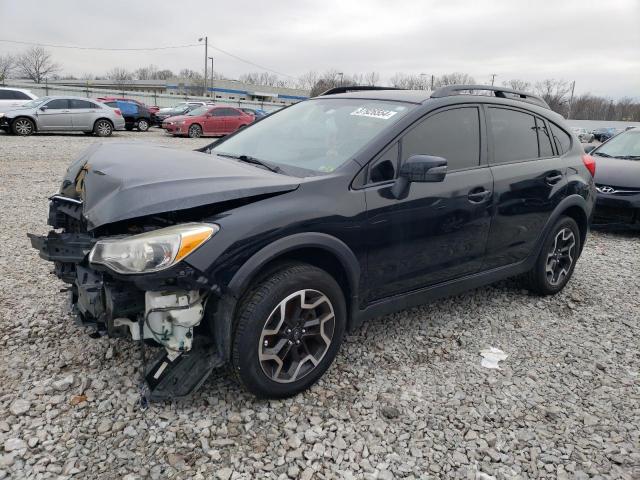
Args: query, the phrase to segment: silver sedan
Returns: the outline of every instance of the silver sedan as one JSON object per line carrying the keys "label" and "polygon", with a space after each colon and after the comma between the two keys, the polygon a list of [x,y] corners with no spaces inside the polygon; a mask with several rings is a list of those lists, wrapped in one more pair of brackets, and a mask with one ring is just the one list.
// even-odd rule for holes
{"label": "silver sedan", "polygon": [[24,104],[19,108],[0,114],[0,129],[22,136],[26,136],[38,132],[82,131],[87,134],[93,133],[98,136],[110,136],[114,130],[125,130],[125,121],[120,111],[96,101],[81,97],[51,96],[36,99]]}

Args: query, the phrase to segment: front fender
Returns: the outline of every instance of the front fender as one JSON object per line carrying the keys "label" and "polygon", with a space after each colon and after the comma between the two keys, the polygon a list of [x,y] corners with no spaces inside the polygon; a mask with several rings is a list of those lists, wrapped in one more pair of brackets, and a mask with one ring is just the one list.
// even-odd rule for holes
{"label": "front fender", "polygon": [[218,301],[215,308],[207,312],[209,327],[215,339],[218,349],[228,361],[230,357],[233,328],[233,319],[238,301],[258,272],[270,262],[290,252],[305,248],[315,248],[322,249],[335,256],[342,266],[346,276],[351,294],[351,298],[346,299],[349,311],[353,313],[357,307],[358,292],[361,272],[360,264],[352,250],[343,242],[337,238],[327,234],[316,232],[305,232],[287,236],[279,239],[262,248],[247,260],[238,270],[224,289],[224,293]]}

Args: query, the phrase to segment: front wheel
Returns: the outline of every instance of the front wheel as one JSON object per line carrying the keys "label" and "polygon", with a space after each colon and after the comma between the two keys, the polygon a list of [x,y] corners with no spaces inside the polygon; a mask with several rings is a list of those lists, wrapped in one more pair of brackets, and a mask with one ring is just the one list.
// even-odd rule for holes
{"label": "front wheel", "polygon": [[102,119],[95,122],[93,133],[96,135],[102,137],[106,137],[111,136],[113,131],[113,127],[111,123],[107,120]]}
{"label": "front wheel", "polygon": [[337,354],[346,325],[346,307],[343,293],[336,281],[326,272],[311,265],[297,263],[284,265],[250,289],[241,302],[236,317],[232,361],[234,370],[241,383],[251,392],[260,397],[281,398],[292,396],[308,388],[320,378],[330,365]]}
{"label": "front wheel", "polygon": [[28,136],[33,134],[35,130],[35,126],[32,120],[28,118],[18,118],[13,122],[12,126],[12,130],[14,134],[22,136]]}
{"label": "front wheel", "polygon": [[572,218],[563,216],[555,224],[546,237],[534,267],[525,277],[528,287],[533,291],[541,295],[548,295],[555,294],[562,290],[568,282],[572,275],[581,249],[581,238],[578,226]]}
{"label": "front wheel", "polygon": [[202,129],[200,125],[194,124],[189,127],[188,132],[188,137],[191,138],[198,138],[202,136]]}

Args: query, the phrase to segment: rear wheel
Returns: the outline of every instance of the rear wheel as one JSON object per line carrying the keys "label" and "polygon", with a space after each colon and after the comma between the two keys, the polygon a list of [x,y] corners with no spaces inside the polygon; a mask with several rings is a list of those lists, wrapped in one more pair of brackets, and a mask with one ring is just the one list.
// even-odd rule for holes
{"label": "rear wheel", "polygon": [[33,134],[35,130],[35,126],[32,120],[28,118],[22,117],[15,120],[12,125],[12,130],[14,134],[22,136],[28,136]]}
{"label": "rear wheel", "polygon": [[338,352],[346,324],[346,309],[344,296],[337,282],[326,272],[313,266],[305,264],[289,264],[283,266],[252,287],[241,302],[236,318],[232,359],[234,370],[241,383],[250,391],[259,397],[282,398],[294,395],[308,388],[319,379],[330,365]]}
{"label": "rear wheel", "polygon": [[540,253],[534,267],[526,276],[526,282],[531,290],[541,295],[549,295],[557,293],[563,289],[572,276],[581,248],[581,238],[578,226],[572,218],[564,216],[558,220],[545,239]]}
{"label": "rear wheel", "polygon": [[189,127],[188,132],[188,137],[193,138],[198,138],[202,136],[202,130],[201,126],[197,124],[194,124]]}
{"label": "rear wheel", "polygon": [[111,136],[113,131],[113,127],[110,121],[103,119],[98,119],[94,125],[93,131],[95,135],[102,137],[106,137]]}
{"label": "rear wheel", "polygon": [[138,122],[137,127],[139,131],[144,132],[148,131],[148,130],[150,126],[148,120],[147,120],[143,118],[141,119],[139,119]]}

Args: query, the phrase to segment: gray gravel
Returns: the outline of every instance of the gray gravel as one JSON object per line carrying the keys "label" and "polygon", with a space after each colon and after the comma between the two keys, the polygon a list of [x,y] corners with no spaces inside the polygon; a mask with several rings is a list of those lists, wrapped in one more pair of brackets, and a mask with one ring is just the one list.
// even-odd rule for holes
{"label": "gray gravel", "polygon": [[[99,140],[82,135],[47,135],[21,138],[0,134],[0,379],[0,478],[144,478],[291,479],[494,478],[640,478],[640,279],[640,236],[630,234],[592,233],[570,284],[563,293],[551,298],[539,298],[519,289],[515,282],[507,282],[371,321],[347,338],[334,366],[312,390],[286,401],[258,401],[243,391],[222,371],[190,400],[155,405],[144,413],[137,409],[138,353],[136,346],[124,340],[91,339],[66,316],[62,283],[49,273],[50,268],[27,243],[26,231],[46,233],[47,196],[55,192],[65,168],[86,145]],[[210,141],[169,138],[154,128],[151,133],[120,133],[104,141],[143,140],[191,149]],[[509,355],[498,370],[482,369],[480,351],[495,346]]]}

